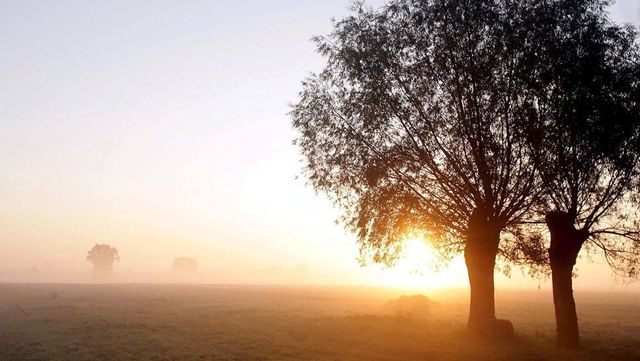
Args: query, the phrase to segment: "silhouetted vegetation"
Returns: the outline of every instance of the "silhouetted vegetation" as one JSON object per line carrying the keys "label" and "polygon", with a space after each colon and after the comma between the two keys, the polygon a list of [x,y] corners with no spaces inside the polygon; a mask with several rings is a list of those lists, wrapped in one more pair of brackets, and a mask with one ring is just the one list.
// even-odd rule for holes
{"label": "silhouetted vegetation", "polygon": [[629,27],[619,27],[608,20],[606,12],[607,0],[567,0],[563,1],[540,2],[530,13],[532,17],[528,22],[537,34],[531,45],[531,58],[534,69],[528,73],[536,101],[536,116],[543,126],[543,133],[533,135],[534,147],[540,147],[538,166],[544,190],[539,211],[543,215],[550,234],[549,262],[551,266],[559,346],[577,347],[579,343],[577,317],[572,291],[573,268],[581,248],[602,251],[606,259],[614,269],[627,276],[637,276],[639,271],[640,241],[637,195],[640,124],[640,52],[637,47],[635,30]]}
{"label": "silhouetted vegetation", "polygon": [[118,251],[116,248],[106,244],[96,244],[88,253],[86,259],[93,264],[93,276],[94,280],[103,281],[111,277],[113,270],[113,266],[114,262],[119,260]]}
{"label": "silhouetted vegetation", "polygon": [[495,319],[493,274],[497,256],[506,260],[531,259],[535,257],[521,257],[523,251],[543,253],[538,237],[524,243],[509,233],[525,216],[535,201],[540,186],[536,171],[536,148],[530,147],[525,136],[536,124],[529,121],[536,101],[523,78],[516,76],[522,69],[521,58],[528,43],[527,32],[514,31],[526,10],[518,3],[503,1],[392,1],[382,10],[376,11],[357,6],[353,15],[337,22],[333,34],[316,39],[320,53],[328,59],[326,69],[304,81],[299,103],[292,108],[293,125],[301,133],[296,142],[306,159],[306,173],[315,188],[330,195],[344,211],[343,222],[359,236],[363,258],[392,264],[407,234],[418,233],[431,240],[445,258],[464,250],[472,291],[468,328],[479,334],[492,335]]}
{"label": "silhouetted vegetation", "polygon": [[[300,100],[292,109],[293,126],[300,132],[296,142],[304,156],[306,176],[315,189],[329,195],[343,211],[342,222],[357,235],[363,259],[392,265],[407,235],[419,235],[431,241],[445,259],[464,251],[471,291],[468,328],[479,335],[503,334],[510,324],[495,319],[493,274],[497,259],[528,266],[533,273],[544,272],[551,265],[560,344],[577,346],[577,322],[571,287],[572,268],[582,244],[601,249],[613,267],[635,277],[638,271],[638,227],[634,202],[638,168],[639,60],[634,29],[614,26],[606,17],[604,0],[534,1],[394,0],[379,11],[355,4],[352,15],[334,23],[333,33],[316,39],[318,50],[328,61],[323,71],[304,80]],[[549,254],[545,248],[544,219],[551,234]]]}
{"label": "silhouetted vegetation", "polygon": [[433,311],[433,308],[441,306],[441,304],[431,300],[427,297],[423,295],[414,295],[408,296],[404,295],[397,299],[387,301],[384,307],[385,312],[396,316],[412,318],[425,318],[431,316]]}

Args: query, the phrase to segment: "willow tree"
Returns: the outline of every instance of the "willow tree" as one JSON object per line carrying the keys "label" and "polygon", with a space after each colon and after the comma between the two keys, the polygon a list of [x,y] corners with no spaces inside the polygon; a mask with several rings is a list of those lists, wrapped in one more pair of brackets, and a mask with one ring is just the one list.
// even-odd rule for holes
{"label": "willow tree", "polygon": [[521,25],[530,2],[442,0],[396,0],[377,11],[356,4],[351,15],[334,23],[333,33],[315,39],[320,53],[327,59],[326,68],[304,80],[299,102],[292,109],[293,126],[300,133],[295,141],[304,156],[306,175],[315,190],[328,194],[343,211],[342,222],[357,235],[363,258],[386,264],[394,263],[406,234],[423,234],[445,258],[463,251],[468,271],[471,297],[468,327],[474,333],[491,336],[511,323],[496,321],[494,297],[494,271],[497,259],[514,260],[523,252],[538,256],[541,252],[539,239],[523,242],[509,232],[529,211],[539,189],[535,163],[537,147],[530,146],[527,135],[537,133],[534,101],[521,74],[530,67],[523,55],[529,41]]}
{"label": "willow tree", "polygon": [[572,288],[573,269],[581,249],[602,251],[606,259],[614,269],[630,276],[638,276],[640,255],[640,233],[637,198],[634,194],[637,186],[640,119],[640,53],[635,42],[637,37],[634,28],[616,26],[607,17],[606,10],[609,0],[564,0],[560,1],[541,1],[529,12],[537,34],[530,48],[532,62],[537,69],[526,74],[531,78],[531,90],[535,93],[538,116],[543,123],[542,144],[537,136],[534,141],[542,146],[539,168],[545,190],[542,209],[550,235],[549,259],[552,273],[553,291],[557,328],[557,343],[564,347],[577,347],[579,343],[578,323]]}

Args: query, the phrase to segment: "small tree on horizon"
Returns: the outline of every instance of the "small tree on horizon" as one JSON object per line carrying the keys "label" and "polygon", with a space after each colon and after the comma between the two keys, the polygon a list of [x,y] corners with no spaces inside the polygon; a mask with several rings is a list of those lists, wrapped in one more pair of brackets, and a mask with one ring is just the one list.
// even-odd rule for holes
{"label": "small tree on horizon", "polygon": [[96,244],[88,253],[86,259],[93,264],[93,270],[92,275],[94,280],[101,281],[109,279],[113,272],[113,266],[114,262],[119,261],[118,250],[114,247],[107,244]]}

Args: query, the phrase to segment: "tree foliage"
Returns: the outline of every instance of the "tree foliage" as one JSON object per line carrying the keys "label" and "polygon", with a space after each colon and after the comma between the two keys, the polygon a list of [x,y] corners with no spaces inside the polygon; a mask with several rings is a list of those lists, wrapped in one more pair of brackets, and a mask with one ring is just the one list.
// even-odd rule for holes
{"label": "tree foliage", "polygon": [[583,234],[586,248],[601,250],[614,269],[630,276],[637,276],[640,271],[640,227],[638,213],[638,181],[640,142],[640,56],[636,30],[630,26],[619,26],[610,22],[606,10],[609,0],[565,0],[561,1],[540,1],[530,13],[536,40],[531,48],[532,63],[538,65],[527,75],[536,98],[536,107],[544,130],[538,164],[544,190],[539,209],[540,214],[558,214]]}
{"label": "tree foliage", "polygon": [[299,101],[292,109],[293,126],[300,133],[295,142],[304,156],[306,175],[315,189],[329,195],[344,211],[342,221],[357,234],[363,258],[383,263],[392,263],[404,237],[409,233],[422,233],[446,258],[462,250],[472,214],[480,214],[483,221],[499,230],[514,231],[502,233],[500,256],[510,260],[539,260],[545,253],[539,236],[517,228],[535,201],[539,187],[536,162],[539,145],[531,146],[531,134],[538,134],[535,96],[529,89],[528,78],[518,76],[532,67],[525,48],[533,41],[521,25],[534,1],[515,2],[504,0],[487,1],[397,0],[377,11],[356,3],[352,15],[336,22],[332,34],[315,39],[320,53],[327,59],[324,71],[305,79]]}
{"label": "tree foliage", "polygon": [[116,248],[111,246],[107,244],[96,244],[90,251],[89,249],[86,259],[90,262],[97,266],[106,265],[112,265],[114,262],[119,260],[118,251]]}

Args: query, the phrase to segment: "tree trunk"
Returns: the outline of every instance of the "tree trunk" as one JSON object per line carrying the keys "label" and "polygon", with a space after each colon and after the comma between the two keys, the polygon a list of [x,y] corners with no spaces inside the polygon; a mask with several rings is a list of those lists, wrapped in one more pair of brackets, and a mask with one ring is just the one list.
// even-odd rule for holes
{"label": "tree trunk", "polygon": [[475,211],[469,223],[467,238],[464,252],[470,287],[470,304],[467,328],[474,335],[491,338],[511,338],[513,334],[513,328],[510,322],[502,320],[496,320],[495,313],[494,286],[494,275],[495,263],[498,249],[500,230]]}
{"label": "tree trunk", "polygon": [[567,267],[563,265],[554,265],[552,269],[553,297],[555,311],[556,325],[557,330],[556,339],[557,345],[562,348],[575,348],[579,347],[579,331],[576,308],[573,295],[572,284],[572,273],[573,267]]}
{"label": "tree trunk", "polygon": [[113,263],[94,263],[93,271],[92,276],[94,281],[104,281],[108,280],[111,276],[113,271]]}
{"label": "tree trunk", "polygon": [[495,255],[485,253],[475,250],[471,247],[467,246],[465,249],[465,261],[468,273],[470,288],[470,304],[468,324],[468,329],[475,333],[481,334],[487,331],[495,319],[494,282]]}
{"label": "tree trunk", "polygon": [[562,348],[579,348],[579,331],[576,308],[573,294],[572,283],[573,268],[582,245],[588,237],[588,232],[584,230],[576,230],[573,219],[565,212],[553,212],[547,215],[545,219],[551,235],[549,252],[552,274],[553,294],[556,322],[556,337],[557,345]]}

